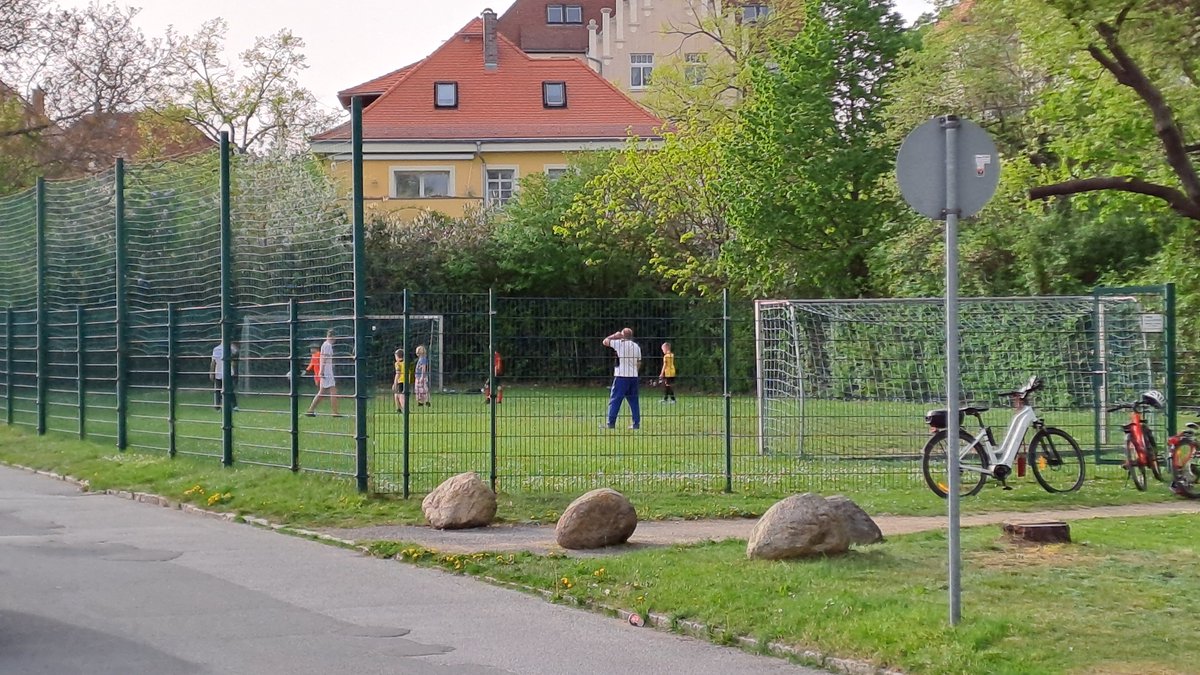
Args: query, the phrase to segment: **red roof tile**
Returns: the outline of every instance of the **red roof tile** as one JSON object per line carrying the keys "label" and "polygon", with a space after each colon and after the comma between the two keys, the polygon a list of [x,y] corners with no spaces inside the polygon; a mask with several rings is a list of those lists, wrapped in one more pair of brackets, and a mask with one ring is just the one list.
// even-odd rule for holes
{"label": "red roof tile", "polygon": [[421,62],[418,61],[381,76],[360,84],[338,92],[338,97],[344,106],[349,106],[351,97],[355,95],[381,94],[401,79]]}
{"label": "red roof tile", "polygon": [[[641,137],[657,137],[662,122],[580,61],[572,58],[537,59],[528,56],[501,34],[498,38],[498,67],[489,71],[483,64],[483,21],[475,19],[430,55],[396,78],[389,89],[363,111],[364,140],[533,140],[622,139],[631,134]],[[458,82],[458,108],[449,109],[434,108],[434,82]],[[542,82],[566,82],[567,108],[544,108],[542,100]],[[315,136],[314,140],[337,140],[349,138],[349,124],[345,124]]]}

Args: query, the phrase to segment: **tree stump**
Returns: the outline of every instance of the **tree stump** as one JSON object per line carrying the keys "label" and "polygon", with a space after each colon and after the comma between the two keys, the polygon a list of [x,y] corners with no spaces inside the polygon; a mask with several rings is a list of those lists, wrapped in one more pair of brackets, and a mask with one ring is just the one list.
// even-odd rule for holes
{"label": "tree stump", "polygon": [[1071,543],[1070,530],[1068,523],[1058,521],[1027,523],[1005,523],[1001,526],[1005,534],[1015,540],[1037,543]]}

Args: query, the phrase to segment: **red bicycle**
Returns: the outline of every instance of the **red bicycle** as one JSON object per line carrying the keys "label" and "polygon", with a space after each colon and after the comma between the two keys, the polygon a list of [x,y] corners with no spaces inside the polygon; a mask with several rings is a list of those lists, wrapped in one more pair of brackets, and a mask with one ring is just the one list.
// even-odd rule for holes
{"label": "red bicycle", "polygon": [[1122,426],[1125,433],[1125,460],[1123,465],[1137,490],[1144,492],[1147,488],[1146,469],[1149,468],[1156,480],[1164,480],[1160,465],[1157,447],[1152,431],[1146,421],[1145,415],[1150,409],[1165,410],[1165,398],[1162,393],[1156,390],[1146,391],[1136,402],[1116,406],[1109,409],[1110,413],[1122,410],[1130,410],[1130,422]]}
{"label": "red bicycle", "polygon": [[1197,463],[1200,459],[1200,446],[1195,439],[1195,435],[1200,429],[1200,425],[1194,422],[1188,422],[1184,431],[1169,438],[1168,443],[1168,455],[1172,477],[1171,488],[1176,494],[1191,499],[1200,498],[1200,467]]}

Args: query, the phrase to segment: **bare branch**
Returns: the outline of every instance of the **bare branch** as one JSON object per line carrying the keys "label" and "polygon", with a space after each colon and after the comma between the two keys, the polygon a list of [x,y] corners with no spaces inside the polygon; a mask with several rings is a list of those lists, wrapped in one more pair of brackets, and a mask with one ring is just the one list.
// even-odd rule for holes
{"label": "bare branch", "polygon": [[1157,198],[1165,202],[1177,213],[1193,220],[1200,220],[1200,206],[1179,190],[1132,177],[1102,177],[1071,180],[1031,189],[1029,195],[1030,200],[1044,199],[1056,196],[1064,196],[1089,192],[1111,190],[1140,194]]}
{"label": "bare branch", "polygon": [[[1120,43],[1118,28],[1101,21],[1094,27],[1104,41],[1108,54],[1102,54],[1094,45],[1088,48],[1090,54],[1117,78],[1118,82],[1133,89],[1148,107],[1154,119],[1156,132],[1164,149],[1167,161],[1179,180],[1188,199],[1194,204],[1200,205],[1200,180],[1184,146],[1181,133],[1172,111],[1161,92],[1145,74],[1135,60],[1128,54]],[[1122,21],[1128,9],[1128,5],[1121,13]]]}

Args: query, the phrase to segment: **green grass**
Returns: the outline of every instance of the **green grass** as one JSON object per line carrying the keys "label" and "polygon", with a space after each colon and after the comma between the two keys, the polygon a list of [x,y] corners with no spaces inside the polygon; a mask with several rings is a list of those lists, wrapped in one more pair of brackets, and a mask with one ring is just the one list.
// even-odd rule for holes
{"label": "green grass", "polygon": [[[681,394],[677,406],[658,403],[659,390],[643,390],[643,427],[636,432],[624,428],[630,417],[625,409],[615,430],[602,429],[608,394],[606,388],[550,388],[510,382],[504,404],[496,407],[494,471],[499,488],[509,493],[572,494],[603,484],[628,492],[667,494],[724,491],[727,471],[734,492],[771,497],[797,491],[870,493],[879,490],[922,493],[919,454],[929,434],[922,420],[926,405],[888,402],[809,401],[800,416],[774,415],[776,432],[805,442],[760,453],[758,403],[748,396],[729,399],[731,435],[727,451],[724,397]],[[404,416],[395,413],[389,392],[370,399],[368,423],[370,473],[374,492],[402,493],[406,474],[410,492],[426,492],[449,476],[465,471],[492,474],[492,418],[480,395],[434,395],[432,408],[410,408],[407,458],[405,453]],[[234,415],[235,462],[289,467],[292,460],[288,396],[264,392],[240,395],[241,410]],[[299,466],[304,470],[351,476],[355,472],[354,418],[331,418],[325,401],[317,418],[299,418]],[[179,392],[174,433],[178,453],[211,458],[221,457],[221,413],[213,408],[211,391],[201,385]],[[170,445],[166,395],[161,388],[134,386],[130,391],[129,444],[136,449],[164,453]],[[115,396],[89,392],[85,428],[88,438],[112,444],[116,436]],[[49,428],[66,433],[78,433],[77,401],[68,382],[50,394]],[[1091,416],[1085,413],[1047,413],[1047,421],[1070,429],[1086,449],[1095,444]],[[30,391],[16,390],[15,422],[28,428],[36,421]],[[988,413],[988,420],[1003,427],[1007,411]],[[353,413],[352,400],[343,399],[342,413]],[[299,401],[301,411],[308,406],[308,394]]]}
{"label": "green grass", "polygon": [[[392,523],[422,523],[419,492],[407,500],[387,495],[361,495],[348,477],[302,472],[297,474],[281,469],[238,463],[230,468],[221,467],[219,457],[180,455],[173,460],[161,451],[133,450],[119,453],[110,442],[82,441],[55,432],[40,438],[26,430],[0,426],[0,461],[60,472],[89,480],[95,489],[123,489],[156,493],[180,501],[203,505],[214,493],[221,495],[219,509],[250,515],[256,515],[299,526],[351,526]],[[991,483],[979,495],[962,500],[963,514],[1008,510],[1025,511],[1173,500],[1167,489],[1156,485],[1146,493],[1137,492],[1111,467],[1092,477],[1078,493],[1048,494],[1030,478],[1014,481],[1014,489],[1006,492]],[[623,490],[636,506],[640,519],[757,517],[789,491],[776,489],[742,490],[728,494],[718,491],[633,490]],[[899,488],[828,484],[815,491],[825,494],[845,493],[873,515],[937,515],[945,513],[946,503],[929,492],[918,478]],[[556,492],[500,491],[498,518],[510,522],[554,522],[569,503],[587,488]],[[204,491],[187,494],[198,484]]]}
{"label": "green grass", "polygon": [[1071,524],[1074,544],[1031,547],[1009,544],[994,526],[963,531],[962,622],[956,629],[948,625],[945,534],[937,532],[903,536],[835,558],[785,562],[747,561],[742,540],[585,558],[525,554],[439,554],[416,547],[381,542],[375,552],[549,591],[559,598],[700,622],[710,628],[712,639],[744,635],[918,673],[1197,673],[1195,636],[1200,632],[1200,617],[1186,608],[1197,589],[1195,570],[1200,556],[1189,535],[1196,529],[1194,516],[1170,516],[1153,518],[1082,520]]}
{"label": "green grass", "polygon": [[[939,532],[905,536],[837,558],[800,562],[751,562],[744,559],[744,541],[666,548],[584,559],[526,554],[441,555],[399,542],[379,542],[374,552],[552,591],[560,597],[698,621],[714,628],[713,639],[747,635],[918,672],[941,673],[1127,672],[1164,673],[1196,672],[1191,655],[1198,620],[1185,607],[1196,591],[1194,570],[1199,561],[1187,535],[1194,529],[1194,517],[1084,520],[1071,524],[1076,545],[1013,549],[999,539],[996,526],[964,530],[964,623],[955,630],[946,625],[945,537]],[[344,477],[243,465],[225,469],[216,458],[127,451],[54,433],[41,438],[21,429],[0,427],[0,461],[49,469],[89,480],[93,489],[110,488],[150,492],[180,501],[303,527],[345,527],[422,522],[419,500],[363,495]],[[1161,485],[1141,494],[1109,472],[1074,495],[1048,495],[1028,478],[1011,491],[989,488],[962,503],[964,513],[1162,501],[1173,499]],[[630,493],[641,518],[757,516],[785,493]],[[941,514],[946,504],[919,485],[844,491],[872,514]],[[498,517],[506,521],[553,522],[576,493],[500,493]]]}

